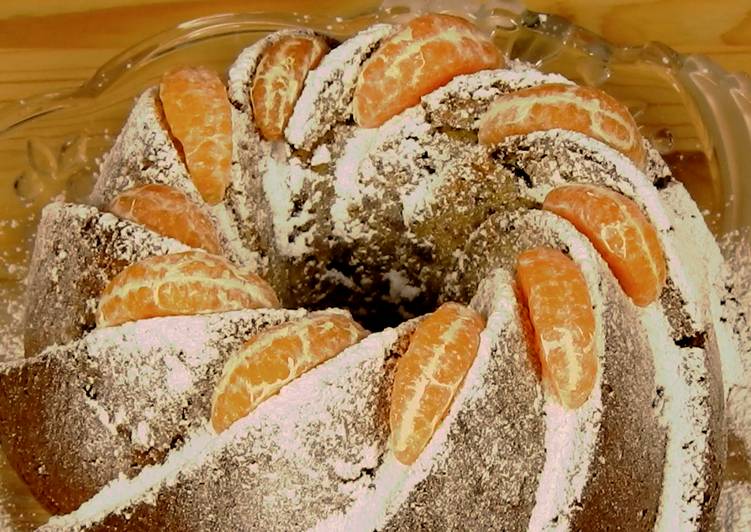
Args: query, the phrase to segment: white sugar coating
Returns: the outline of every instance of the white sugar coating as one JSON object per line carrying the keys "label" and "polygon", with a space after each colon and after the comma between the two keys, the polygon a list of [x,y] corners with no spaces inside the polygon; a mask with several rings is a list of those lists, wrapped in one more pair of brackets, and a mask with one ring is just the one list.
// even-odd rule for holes
{"label": "white sugar coating", "polygon": [[[721,351],[723,362],[723,371],[726,376],[726,389],[738,385],[751,388],[751,310],[751,249],[751,228],[726,234],[720,242],[721,249],[726,260],[721,271],[721,275],[716,278],[715,287],[724,288],[720,311],[713,305],[713,314],[729,338],[737,342],[737,357],[732,357],[736,353],[731,350]],[[747,429],[751,431],[751,423]],[[751,442],[748,449],[751,450]]]}
{"label": "white sugar coating", "polygon": [[590,475],[597,437],[600,430],[602,409],[601,387],[603,365],[606,360],[606,343],[604,317],[606,305],[618,303],[605,300],[601,291],[600,275],[605,266],[590,244],[571,225],[555,216],[543,211],[531,211],[524,217],[532,223],[528,227],[541,233],[555,235],[568,245],[569,256],[575,261],[586,281],[594,312],[595,322],[594,339],[598,365],[593,391],[585,403],[577,409],[567,410],[551,398],[546,399],[544,410],[546,425],[545,439],[546,459],[537,489],[536,505],[529,522],[529,530],[568,530],[569,519],[576,502],[582,498],[582,494]]}
{"label": "white sugar coating", "polygon": [[[432,132],[432,125],[427,121],[424,109],[418,105],[403,112],[384,123],[379,129],[379,137],[374,145],[381,148],[393,141],[399,148],[395,150],[384,150],[379,158],[380,163],[396,168],[401,164],[413,162],[415,154],[423,152],[426,148],[424,141]],[[430,175],[415,167],[415,179],[405,183],[398,189],[403,217],[406,227],[412,226],[417,220],[429,215],[429,206],[436,193],[448,179],[447,173],[438,171]],[[432,159],[441,165],[446,165],[451,162],[450,154],[436,150],[431,150]],[[406,139],[400,143],[399,139]]]}
{"label": "white sugar coating", "polygon": [[323,276],[324,279],[329,279],[341,285],[351,289],[355,287],[354,281],[349,277],[345,275],[340,271],[335,269],[327,269]]}
{"label": "white sugar coating", "polygon": [[[751,229],[727,234],[720,243],[727,262],[725,266],[724,284],[728,287],[728,293],[723,302],[723,323],[732,331],[733,337],[739,341],[739,357],[732,359],[723,355],[723,372],[726,377],[726,387],[731,386],[727,396],[726,415],[729,433],[733,436],[740,447],[735,452],[741,455],[741,469],[751,467],[749,460],[751,453]],[[747,479],[742,480],[725,480],[720,498],[717,516],[717,525],[720,530],[728,532],[751,529],[751,482]]]}
{"label": "white sugar coating", "polygon": [[[415,155],[423,150],[422,140],[430,135],[432,127],[425,119],[424,112],[420,106],[415,106],[390,119],[378,128],[358,130],[347,142],[342,156],[337,162],[334,173],[334,189],[336,196],[331,212],[334,225],[333,234],[345,240],[368,238],[376,229],[363,227],[362,220],[353,217],[353,209],[362,206],[366,197],[376,197],[384,191],[375,183],[387,178],[375,165],[373,155],[377,153],[378,164],[396,168],[413,160]],[[431,200],[448,178],[442,171],[431,174],[415,169],[412,181],[405,183],[398,189],[403,217],[408,228],[421,215],[426,215]],[[449,163],[450,154],[432,151],[433,159]],[[399,148],[387,150],[382,147],[394,142]]]}
{"label": "white sugar coating", "polygon": [[5,307],[0,312],[0,364],[9,361],[22,359],[24,355],[23,338],[23,319],[25,308],[22,294],[25,290],[25,281],[16,282],[4,281],[0,283],[0,301],[4,302]]}
{"label": "white sugar coating", "polygon": [[[259,223],[259,212],[262,210],[257,197],[260,186],[258,174],[262,172],[270,152],[270,144],[262,141],[247,106],[239,108],[231,106],[232,131],[232,152],[231,181],[226,191],[225,202],[227,207],[222,214],[217,213],[216,219],[220,228],[228,227],[227,234],[237,235],[239,239],[236,246],[245,249],[247,253],[254,256],[248,262],[254,262],[260,272],[265,265],[264,259],[259,240],[259,236],[263,229]],[[233,248],[235,243],[234,238],[230,238]]]}
{"label": "white sugar coating", "polygon": [[[641,311],[641,320],[653,347],[656,381],[664,390],[662,418],[668,432],[662,499],[656,528],[662,530],[687,530],[696,528],[701,518],[703,495],[707,488],[706,454],[709,447],[707,432],[713,414],[708,380],[710,369],[706,360],[714,354],[698,349],[681,349],[676,346],[670,332],[673,328],[666,317],[668,312],[658,301]],[[694,330],[703,331],[709,326],[714,330],[719,347],[732,359],[738,348],[724,327],[715,327],[721,316],[711,314],[711,301],[719,301],[721,280],[720,267],[722,261],[717,244],[707,229],[697,208],[681,185],[673,182],[660,192],[626,157],[597,141],[573,132],[554,130],[527,135],[529,143],[544,138],[553,138],[584,146],[612,165],[618,178],[606,178],[604,183],[634,199],[644,210],[657,230],[668,263],[668,275],[682,297],[682,307],[691,319]],[[553,187],[567,182],[559,175],[553,175],[548,182],[527,190],[532,197],[541,202]],[[711,343],[715,335],[710,335],[707,341]]]}
{"label": "white sugar coating", "polygon": [[132,431],[131,434],[131,439],[134,444],[142,447],[147,448],[151,446],[151,433],[149,425],[146,421],[140,421]]}
{"label": "white sugar coating", "polygon": [[296,198],[303,190],[303,185],[312,184],[325,178],[305,167],[297,157],[292,157],[287,146],[278,142],[273,145],[272,155],[268,158],[265,172],[263,176],[263,188],[269,207],[273,221],[274,241],[277,249],[283,256],[294,257],[303,255],[311,250],[310,245],[313,238],[313,225],[314,215],[311,211],[316,196],[309,197],[300,207],[296,205]]}
{"label": "white sugar coating", "polygon": [[711,413],[706,404],[707,390],[692,383],[698,378],[702,378],[707,371],[704,365],[705,351],[698,349],[682,349],[676,346],[669,334],[670,327],[660,303],[655,303],[641,310],[642,323],[647,330],[654,353],[655,381],[664,391],[660,415],[668,432],[661,501],[655,530],[666,531],[695,529],[701,516],[700,496],[706,489],[706,472],[704,468],[704,455],[708,443],[704,422]]}
{"label": "white sugar coating", "polygon": [[[683,297],[683,308],[690,319],[695,330],[701,330],[706,326],[709,315],[708,305],[709,295],[708,277],[710,272],[710,265],[720,263],[718,247],[705,225],[699,212],[682,185],[675,183],[663,191],[658,191],[647,177],[628,158],[601,142],[577,132],[555,129],[547,131],[532,133],[526,136],[527,142],[532,143],[544,139],[551,139],[557,142],[568,142],[575,146],[580,146],[590,151],[601,161],[612,168],[612,174],[603,175],[603,183],[633,199],[643,210],[657,230],[672,280]],[[549,191],[567,182],[558,174],[548,176],[548,181],[533,188],[524,187],[531,198],[541,203]],[[587,176],[582,176],[577,179],[588,182]]]}
{"label": "white sugar coating", "polygon": [[[675,183],[660,191],[657,198],[652,194],[645,194],[644,203],[648,216],[658,216],[661,209],[669,222],[669,232],[661,232],[661,238],[672,277],[686,300],[684,307],[693,321],[703,328],[710,324],[715,331],[720,352],[730,357],[739,350],[737,344],[721,322],[721,297],[724,292],[723,282],[723,260],[719,247],[704,221],[703,217],[687,191],[681,184]],[[645,193],[653,187],[647,186],[645,191],[637,189],[637,194]]]}
{"label": "white sugar coating", "polygon": [[356,238],[364,235],[360,226],[353,227],[348,223],[351,221],[350,208],[361,203],[364,193],[364,186],[358,179],[362,174],[370,178],[376,171],[372,165],[368,166],[367,156],[379,138],[379,129],[359,129],[348,141],[341,157],[337,160],[334,171],[334,187],[336,198],[331,208],[331,214],[334,224],[333,230],[334,234],[342,238]]}
{"label": "white sugar coating", "polygon": [[92,410],[103,427],[114,436],[117,435],[117,426],[114,422],[110,420],[110,416],[106,409],[98,402],[90,398],[86,397],[85,402],[88,407]]}
{"label": "white sugar coating", "polygon": [[169,371],[167,375],[166,383],[169,390],[176,394],[184,393],[190,390],[193,386],[193,380],[190,372],[186,365],[173,355],[166,355],[163,360]]}
{"label": "white sugar coating", "polygon": [[[298,378],[261,404],[252,413],[217,435],[210,426],[201,427],[188,438],[182,448],[170,454],[163,464],[144,468],[139,475],[132,479],[120,478],[113,481],[76,511],[65,516],[53,517],[42,530],[82,527],[95,523],[111,513],[130,513],[137,503],[153,503],[161,490],[203,475],[205,470],[232,456],[238,456],[240,461],[251,437],[260,446],[265,440],[274,441],[272,464],[281,459],[296,455],[296,460],[308,466],[305,476],[318,479],[330,469],[344,474],[342,480],[352,475],[355,467],[375,468],[383,450],[374,448],[372,442],[363,441],[359,460],[355,464],[342,457],[349,455],[344,449],[341,456],[331,456],[327,464],[311,456],[306,456],[307,449],[300,439],[306,435],[306,427],[312,424],[327,427],[326,432],[318,437],[339,439],[345,435],[339,433],[342,427],[332,422],[331,415],[339,410],[368,411],[368,395],[359,396],[354,389],[367,385],[373,378],[372,372],[379,366],[400,337],[409,331],[411,326],[403,325],[399,330],[391,329],[372,335]],[[270,499],[284,494],[267,493]]]}
{"label": "white sugar coating", "polygon": [[[263,259],[258,252],[250,250],[244,243],[237,230],[237,223],[230,213],[227,202],[222,202],[211,207],[211,214],[215,225],[220,235],[227,258],[240,267],[256,273],[260,271],[263,267]],[[238,219],[243,219],[242,216],[250,213],[241,211],[238,215]],[[232,201],[232,209],[237,204]]]}
{"label": "white sugar coating", "polygon": [[[400,193],[403,220],[407,227],[412,227],[417,221],[430,217],[430,206],[432,200],[443,187],[447,181],[449,176],[443,172],[437,171],[424,176],[412,186],[405,186],[401,188]],[[383,127],[383,136],[387,138],[402,135],[416,138],[414,142],[401,143],[401,147],[405,147],[407,151],[413,150],[418,151],[423,149],[418,139],[427,136],[432,128],[428,122],[423,117],[420,121],[407,118],[411,126],[405,127],[402,122],[403,116],[401,119],[387,122]],[[432,159],[440,167],[448,166],[452,155],[448,152],[434,151]],[[394,126],[392,132],[390,126]]]}
{"label": "white sugar coating", "polygon": [[353,36],[324,56],[317,68],[308,73],[301,95],[296,104],[285,131],[286,141],[296,148],[309,149],[334,123],[331,118],[344,122],[351,114],[351,101],[357,79],[363,63],[380,42],[393,31],[393,26],[386,24],[376,24]]}
{"label": "white sugar coating", "polygon": [[403,300],[411,301],[420,294],[421,290],[419,287],[416,287],[409,284],[408,279],[404,273],[396,270],[391,270],[384,275],[385,279],[389,281],[389,297],[397,302]]}
{"label": "white sugar coating", "polygon": [[362,488],[357,495],[357,501],[348,511],[333,513],[326,519],[318,523],[313,529],[322,532],[332,530],[361,530],[393,528],[395,514],[405,505],[410,494],[435,471],[439,470],[455,449],[449,433],[454,429],[461,411],[471,411],[488,393],[486,383],[492,356],[501,356],[493,351],[498,348],[503,349],[509,337],[520,336],[514,292],[510,275],[501,269],[491,272],[479,288],[470,305],[486,319],[486,326],[481,334],[477,355],[454,398],[448,411],[416,461],[408,467],[398,462],[391,451],[387,451],[370,485]]}
{"label": "white sugar coating", "polygon": [[157,105],[158,94],[156,88],[150,88],[138,97],[125,125],[112,148],[103,158],[89,201],[100,207],[106,205],[119,192],[147,183],[161,183],[178,188],[199,204],[203,203],[183,161],[170,136]]}
{"label": "white sugar coating", "polygon": [[287,37],[298,36],[312,36],[316,35],[314,31],[303,29],[289,29],[275,32],[264,37],[242,51],[237,57],[229,69],[228,76],[228,97],[231,103],[247,113],[251,112],[250,105],[250,92],[256,69],[263,53],[270,47]]}
{"label": "white sugar coating", "polygon": [[[546,74],[534,69],[528,63],[518,62],[514,62],[503,69],[481,71],[471,74],[457,76],[445,85],[422,97],[421,102],[427,113],[442,112],[447,111],[457,113],[457,119],[453,122],[455,126],[461,124],[465,127],[477,128],[479,120],[482,114],[476,111],[481,108],[485,109],[498,97],[509,92],[538,85],[551,83],[574,84],[570,80],[559,74],[554,73]],[[456,100],[463,102],[472,102],[470,109],[463,109],[459,106],[448,110],[445,106],[451,106]]]}
{"label": "white sugar coating", "polygon": [[332,157],[331,152],[328,146],[322,144],[317,147],[314,152],[311,158],[310,165],[314,166],[331,163]]}

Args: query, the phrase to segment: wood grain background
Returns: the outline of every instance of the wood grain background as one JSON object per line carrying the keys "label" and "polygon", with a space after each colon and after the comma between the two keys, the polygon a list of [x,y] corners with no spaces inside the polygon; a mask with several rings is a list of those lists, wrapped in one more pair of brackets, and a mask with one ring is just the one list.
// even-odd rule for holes
{"label": "wood grain background", "polygon": [[[137,0],[3,0],[0,4],[0,104],[37,94],[76,87],[107,60],[134,43],[186,20],[212,14],[263,10],[304,12],[348,16],[370,10],[381,3],[377,0],[359,0],[348,2],[332,0],[163,0],[159,1]],[[661,41],[681,52],[706,54],[728,69],[751,72],[751,1],[729,0],[527,0],[524,4],[530,9],[562,15],[618,44],[638,44],[654,40]]]}

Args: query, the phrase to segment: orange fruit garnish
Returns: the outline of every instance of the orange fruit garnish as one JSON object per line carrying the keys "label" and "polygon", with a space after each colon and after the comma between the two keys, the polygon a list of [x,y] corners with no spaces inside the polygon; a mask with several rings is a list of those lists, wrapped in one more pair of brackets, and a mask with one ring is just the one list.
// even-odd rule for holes
{"label": "orange fruit garnish", "polygon": [[136,320],[162,316],[187,315],[246,309],[279,307],[279,302],[273,290],[265,281],[255,274],[240,272],[223,257],[199,251],[190,251],[176,254],[150,257],[127,267],[110,281],[101,295],[96,316],[97,327],[106,327]]}
{"label": "orange fruit garnish", "polygon": [[111,201],[108,210],[119,217],[138,223],[158,233],[178,240],[189,246],[202,249],[215,254],[221,253],[221,247],[217,231],[211,218],[183,192],[170,186],[162,184],[148,184],[122,192]]}
{"label": "orange fruit garnish", "polygon": [[417,104],[421,97],[444,85],[456,76],[499,67],[503,64],[500,52],[486,35],[468,21],[458,17],[440,14],[427,14],[414,19],[384,42],[366,62],[358,77],[353,100],[353,112],[355,120],[360,126],[368,128],[379,126],[402,111]]}
{"label": "orange fruit garnish", "polygon": [[522,304],[527,307],[534,334],[534,342],[541,365],[543,381],[561,404],[570,409],[578,408],[587,400],[594,386],[598,363],[595,351],[595,319],[587,285],[582,273],[576,264],[559,250],[541,247],[528,250],[519,255],[516,274],[523,298]]}
{"label": "orange fruit garnish", "polygon": [[480,120],[479,139],[482,144],[495,144],[510,136],[554,129],[561,129],[578,132],[601,141],[628,157],[640,168],[645,167],[646,153],[636,123],[626,107],[605,92],[594,88],[563,84],[546,84],[523,89],[500,96],[489,108]]}
{"label": "orange fruit garnish", "polygon": [[454,397],[477,354],[481,333],[485,326],[485,321],[476,311],[456,303],[446,303],[421,321],[414,332],[406,353],[398,360],[392,392],[389,418],[391,434],[389,445],[398,461],[406,465],[414,463],[433,435],[439,424],[446,414]]}
{"label": "orange fruit garnish", "polygon": [[659,297],[666,281],[667,271],[665,256],[655,228],[634,201],[621,194],[602,186],[583,184],[560,186],[549,193],[543,203],[543,208],[567,219],[581,232],[586,235],[610,267],[625,293],[639,306],[649,305]]}
{"label": "orange fruit garnish", "polygon": [[231,179],[232,131],[230,116],[230,105],[224,85],[216,72],[205,67],[176,69],[165,74],[161,79],[159,94],[166,120],[173,136],[179,143],[184,154],[186,164],[192,180],[204,200],[213,205],[223,200],[225,190]]}
{"label": "orange fruit garnish", "polygon": [[284,129],[293,111],[294,106],[303,88],[304,81],[309,71],[317,66],[329,49],[328,45],[322,37],[290,36],[283,38],[264,51],[257,67],[251,90],[251,100],[254,120],[263,137],[268,140],[282,139]]}
{"label": "orange fruit garnish", "polygon": [[215,390],[212,403],[211,423],[217,433],[222,432],[237,420],[247,415],[266,399],[275,394],[285,385],[309,370],[336,355],[366,336],[366,331],[348,316],[331,313],[325,313],[272,327],[252,337],[225,365],[222,376]]}

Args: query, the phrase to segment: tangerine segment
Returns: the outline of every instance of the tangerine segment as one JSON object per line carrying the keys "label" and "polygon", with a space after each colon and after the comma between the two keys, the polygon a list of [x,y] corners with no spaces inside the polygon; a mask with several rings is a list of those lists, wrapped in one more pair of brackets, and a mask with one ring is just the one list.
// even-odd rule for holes
{"label": "tangerine segment", "polygon": [[516,91],[499,97],[489,108],[480,120],[479,141],[485,144],[495,144],[510,136],[554,129],[564,129],[578,132],[603,142],[628,157],[641,169],[645,166],[646,153],[636,123],[626,107],[605,92],[594,88],[563,84],[545,84]]}
{"label": "tangerine segment", "polygon": [[625,293],[639,306],[647,306],[659,297],[666,281],[667,271],[665,256],[655,228],[646,217],[635,202],[623,195],[605,187],[586,184],[560,186],[549,193],[543,203],[543,208],[568,220],[581,232],[586,235],[610,267]]}
{"label": "tangerine segment", "polygon": [[440,422],[447,412],[455,394],[477,355],[481,333],[485,326],[485,321],[476,311],[456,303],[446,303],[421,321],[414,332],[406,353],[398,360],[392,392],[389,421],[391,431],[390,446],[397,460],[406,465],[413,464],[431,438]]}
{"label": "tangerine segment", "polygon": [[502,66],[502,59],[499,51],[486,35],[471,23],[459,17],[441,14],[427,14],[414,19],[384,42],[365,64],[358,77],[353,99],[353,114],[358,125],[368,128],[379,126],[402,111],[417,104],[422,96],[427,94],[459,75]]}
{"label": "tangerine segment", "polygon": [[230,105],[224,85],[216,72],[206,68],[198,67],[170,71],[162,77],[159,94],[163,109],[172,134],[177,140],[182,148],[188,170],[195,185],[204,200],[213,205],[223,200],[225,190],[230,181],[230,171],[232,146],[230,114]]}
{"label": "tangerine segment", "polygon": [[541,363],[542,377],[547,387],[566,408],[574,409],[582,405],[588,398],[594,386],[598,363],[595,351],[595,318],[586,282],[578,266],[559,250],[541,247],[528,250],[519,255],[516,272],[524,303],[527,307],[534,334],[535,346]]}
{"label": "tangerine segment", "polygon": [[254,120],[262,135],[267,140],[277,140],[282,138],[284,129],[293,111],[294,106],[303,88],[304,81],[309,71],[317,66],[329,49],[328,45],[322,37],[289,36],[280,40],[265,50],[260,59],[251,89],[251,100]]}
{"label": "tangerine segment", "polygon": [[110,202],[108,210],[119,217],[138,223],[158,233],[178,240],[189,246],[203,249],[210,253],[218,254],[222,251],[218,235],[212,219],[184,193],[173,187],[162,184],[147,184],[121,193]]}
{"label": "tangerine segment", "polygon": [[237,420],[247,415],[266,399],[279,391],[283,386],[314,367],[331,358],[366,336],[366,331],[348,316],[333,313],[314,316],[272,327],[254,336],[227,362],[213,397],[211,421],[216,432],[222,432]]}
{"label": "tangerine segment", "polygon": [[187,315],[245,309],[280,307],[274,290],[256,274],[240,272],[223,257],[199,251],[189,251],[182,253],[151,257],[130,265],[111,280],[102,293],[96,315],[97,326],[106,327],[136,320],[162,316]]}

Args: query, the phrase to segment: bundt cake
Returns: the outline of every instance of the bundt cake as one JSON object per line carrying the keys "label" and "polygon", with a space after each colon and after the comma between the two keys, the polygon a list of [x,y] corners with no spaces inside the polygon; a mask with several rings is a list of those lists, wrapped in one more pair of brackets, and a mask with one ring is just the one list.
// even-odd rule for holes
{"label": "bundt cake", "polygon": [[53,517],[42,530],[146,530],[709,530],[720,490],[726,447],[722,361],[739,349],[729,323],[721,255],[695,204],[639,130],[625,107],[605,93],[505,58],[487,35],[462,18],[427,13],[403,25],[377,24],[341,42],[305,29],[278,31],[252,44],[230,68],[227,85],[205,67],[173,70],[139,97],[111,151],[102,159],[88,206],[53,202],[42,213],[29,274],[25,328],[26,359],[0,367],[0,441],[9,461]]}

